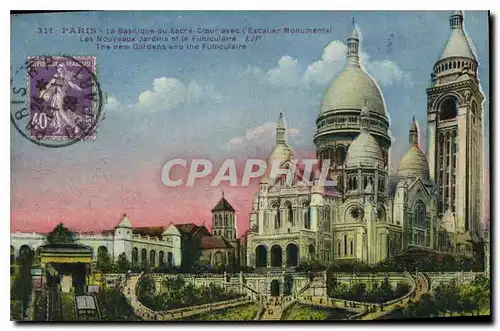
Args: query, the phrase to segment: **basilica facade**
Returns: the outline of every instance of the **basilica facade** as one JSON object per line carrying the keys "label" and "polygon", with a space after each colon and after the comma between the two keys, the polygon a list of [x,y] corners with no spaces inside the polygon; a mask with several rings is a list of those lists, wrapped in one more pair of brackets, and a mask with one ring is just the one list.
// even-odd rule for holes
{"label": "basilica facade", "polygon": [[[477,72],[478,63],[463,28],[463,12],[457,11],[450,16],[451,35],[442,54],[431,71],[432,84],[426,91],[428,96],[427,123],[427,156],[419,145],[420,134],[418,124],[414,117],[408,135],[408,148],[395,174],[389,174],[391,139],[389,133],[390,124],[382,92],[375,81],[361,65],[359,59],[360,38],[356,26],[347,41],[347,65],[326,90],[316,121],[317,129],[313,139],[319,164],[329,159],[328,177],[337,183],[334,187],[320,185],[317,172],[311,176],[312,186],[299,185],[300,172],[291,180],[276,180],[267,173],[262,177],[259,191],[254,198],[247,241],[247,264],[253,267],[293,267],[304,261],[319,260],[325,262],[357,260],[371,265],[412,248],[471,256],[473,244],[479,241],[482,216],[482,156],[483,150],[482,97]],[[276,134],[276,144],[269,158],[269,164],[277,162],[283,170],[296,168],[293,151],[286,141],[286,128],[280,113]]]}

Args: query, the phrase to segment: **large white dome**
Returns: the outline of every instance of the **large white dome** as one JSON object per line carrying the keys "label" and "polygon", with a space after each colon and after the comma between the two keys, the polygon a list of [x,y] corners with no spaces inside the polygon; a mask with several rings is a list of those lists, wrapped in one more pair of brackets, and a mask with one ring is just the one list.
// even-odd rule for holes
{"label": "large white dome", "polygon": [[324,113],[333,110],[356,109],[361,109],[366,100],[366,105],[370,110],[386,117],[385,103],[383,99],[381,91],[373,79],[361,67],[351,66],[347,66],[332,82],[330,86],[325,93],[321,107],[321,112]]}

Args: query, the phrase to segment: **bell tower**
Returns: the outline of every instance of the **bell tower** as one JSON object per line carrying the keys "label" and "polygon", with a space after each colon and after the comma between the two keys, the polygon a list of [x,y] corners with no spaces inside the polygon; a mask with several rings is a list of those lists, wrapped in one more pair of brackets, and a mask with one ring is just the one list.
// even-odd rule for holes
{"label": "bell tower", "polygon": [[427,153],[431,177],[436,183],[439,197],[437,209],[440,219],[449,209],[456,221],[455,227],[458,234],[457,253],[469,254],[471,249],[470,243],[478,241],[481,230],[483,195],[483,116],[482,103],[484,98],[480,88],[480,82],[478,76],[478,63],[463,26],[463,11],[455,11],[450,17],[449,21],[451,33],[440,59],[435,63],[431,77],[431,85],[427,90],[428,103],[427,116],[428,149]]}
{"label": "bell tower", "polygon": [[229,241],[236,241],[236,229],[235,210],[225,198],[223,191],[221,199],[213,209],[211,210],[212,214],[212,234],[221,236],[225,237]]}

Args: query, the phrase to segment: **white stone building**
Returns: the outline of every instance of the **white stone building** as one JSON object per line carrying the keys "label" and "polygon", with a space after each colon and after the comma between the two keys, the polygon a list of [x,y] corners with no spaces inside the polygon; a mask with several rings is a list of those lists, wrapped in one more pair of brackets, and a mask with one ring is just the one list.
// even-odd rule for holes
{"label": "white stone building", "polygon": [[[75,233],[75,242],[92,248],[94,262],[97,261],[97,257],[100,251],[105,250],[115,262],[121,253],[125,253],[128,261],[134,263],[141,264],[146,260],[150,266],[158,266],[162,263],[168,266],[181,266],[181,234],[174,223],[164,227],[134,227],[126,214],[123,214],[119,224],[113,229],[96,232]],[[11,254],[16,257],[25,252],[36,252],[39,246],[47,244],[46,238],[48,234],[36,233],[26,233],[16,232],[11,234]]]}
{"label": "white stone building", "polygon": [[[262,178],[259,191],[254,198],[247,241],[247,263],[254,267],[280,267],[293,266],[305,260],[317,260],[328,262],[343,260],[357,260],[372,264],[401,252],[411,247],[471,255],[471,240],[481,216],[482,192],[480,181],[482,172],[482,126],[480,106],[482,98],[477,77],[477,63],[462,28],[463,14],[457,11],[450,18],[452,34],[443,54],[434,69],[433,84],[427,91],[429,98],[428,121],[428,156],[419,148],[419,128],[414,118],[409,133],[409,147],[395,175],[388,173],[391,141],[388,131],[389,123],[383,96],[377,84],[359,63],[359,34],[356,27],[347,41],[347,66],[332,82],[326,92],[317,117],[317,131],[313,139],[320,164],[326,159],[330,160],[329,178],[337,181],[337,187],[321,187],[314,176],[314,186],[298,185],[299,174],[287,180],[270,181],[268,173]],[[281,114],[276,133],[276,144],[269,158],[269,164],[276,160],[282,169],[294,169],[293,150],[285,140],[286,130]],[[454,140],[453,154],[448,150],[443,151],[442,142],[445,137],[450,144]],[[448,167],[443,180],[443,160],[446,156]]]}

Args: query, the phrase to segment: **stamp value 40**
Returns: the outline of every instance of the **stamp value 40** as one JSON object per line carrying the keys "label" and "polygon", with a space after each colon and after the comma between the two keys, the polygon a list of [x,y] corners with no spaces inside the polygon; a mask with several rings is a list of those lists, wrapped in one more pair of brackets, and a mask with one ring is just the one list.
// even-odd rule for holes
{"label": "stamp value 40", "polygon": [[[13,93],[21,96],[25,96],[26,102],[12,100],[12,103],[21,103],[26,106],[13,113],[11,118],[15,126],[24,137],[40,145],[51,147],[62,147],[81,140],[95,139],[96,135],[96,130],[102,104],[102,93],[96,78],[96,57],[84,56],[77,57],[61,56],[35,56],[29,58],[22,68],[27,71],[26,77],[27,81],[25,87],[13,87]],[[19,75],[24,70],[18,70]]]}

